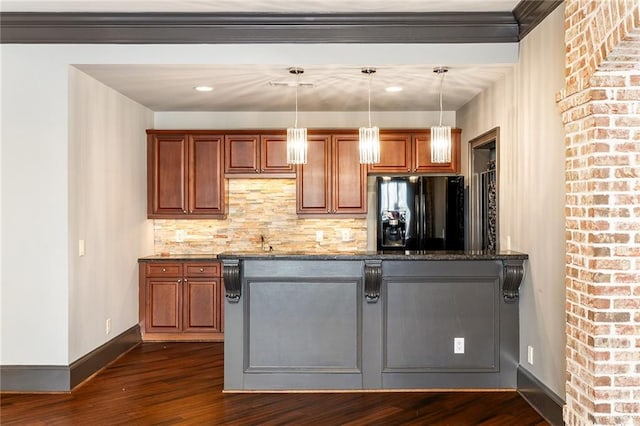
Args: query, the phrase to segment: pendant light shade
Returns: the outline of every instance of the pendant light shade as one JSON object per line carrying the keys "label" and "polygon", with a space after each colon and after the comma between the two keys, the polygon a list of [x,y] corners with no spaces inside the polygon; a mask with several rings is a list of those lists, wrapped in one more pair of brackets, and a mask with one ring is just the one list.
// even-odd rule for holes
{"label": "pendant light shade", "polygon": [[307,129],[294,127],[292,128],[287,128],[287,163],[292,164],[307,164]]}
{"label": "pendant light shade", "polygon": [[435,126],[431,128],[431,163],[451,163],[451,127],[447,126]]}
{"label": "pendant light shade", "polygon": [[379,128],[371,125],[371,80],[373,75],[376,71],[375,68],[363,68],[362,72],[369,75],[368,86],[368,121],[369,127],[359,127],[359,144],[360,164],[374,164],[380,162],[380,147]]}
{"label": "pendant light shade", "polygon": [[372,164],[379,163],[380,159],[380,150],[379,127],[359,127],[359,141],[360,163],[363,164]]}
{"label": "pendant light shade", "polygon": [[442,89],[445,73],[449,71],[447,67],[438,67],[432,70],[440,76],[440,82],[439,99],[440,111],[439,126],[431,126],[431,139],[430,143],[431,147],[431,163],[451,163],[451,126],[442,126],[443,105],[442,102]]}
{"label": "pendant light shade", "polygon": [[300,84],[300,76],[304,71],[302,68],[294,67],[289,69],[289,73],[297,75],[297,80],[295,86],[295,119],[294,126],[287,129],[287,164],[307,164],[307,128],[298,128],[298,91]]}

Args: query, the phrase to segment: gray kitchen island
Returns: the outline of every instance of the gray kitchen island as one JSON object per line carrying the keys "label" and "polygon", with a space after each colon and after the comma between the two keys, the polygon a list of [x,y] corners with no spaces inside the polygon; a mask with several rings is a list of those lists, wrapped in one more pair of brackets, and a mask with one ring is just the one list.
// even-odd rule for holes
{"label": "gray kitchen island", "polygon": [[519,354],[519,338],[518,289],[524,273],[526,254],[510,252],[496,253],[468,252],[397,252],[393,253],[309,254],[239,253],[221,254],[226,299],[224,306],[225,330],[224,391],[293,391],[459,389],[515,389]]}

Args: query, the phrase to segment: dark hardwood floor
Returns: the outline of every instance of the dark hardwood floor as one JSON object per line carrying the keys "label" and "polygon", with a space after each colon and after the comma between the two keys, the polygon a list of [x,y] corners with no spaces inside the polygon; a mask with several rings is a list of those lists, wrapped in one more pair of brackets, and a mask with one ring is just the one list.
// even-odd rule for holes
{"label": "dark hardwood floor", "polygon": [[145,343],[135,348],[104,370],[69,394],[1,394],[0,425],[218,425],[222,424],[243,425],[506,425],[546,425],[545,421],[515,392],[445,392],[345,393],[239,394],[223,393],[223,343]]}

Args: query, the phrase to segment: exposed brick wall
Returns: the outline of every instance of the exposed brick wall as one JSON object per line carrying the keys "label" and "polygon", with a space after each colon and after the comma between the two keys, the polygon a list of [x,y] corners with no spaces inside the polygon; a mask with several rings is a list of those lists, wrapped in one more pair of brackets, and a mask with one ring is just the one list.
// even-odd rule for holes
{"label": "exposed brick wall", "polygon": [[640,38],[637,34],[640,12],[637,0],[566,0],[565,5],[566,55],[566,87],[558,97],[566,132],[566,262],[567,360],[565,422],[570,425],[605,424],[640,424]]}

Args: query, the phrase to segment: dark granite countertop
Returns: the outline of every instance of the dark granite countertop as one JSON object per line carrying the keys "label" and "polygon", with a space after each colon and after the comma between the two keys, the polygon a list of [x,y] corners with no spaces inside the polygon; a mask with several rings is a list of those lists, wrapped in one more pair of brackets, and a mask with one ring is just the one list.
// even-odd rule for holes
{"label": "dark granite countertop", "polygon": [[406,251],[370,252],[364,251],[362,252],[318,253],[290,252],[285,253],[273,252],[228,252],[217,254],[184,254],[152,255],[139,258],[138,262],[203,261],[214,261],[226,259],[236,259],[259,260],[263,259],[284,260],[346,260],[369,259],[394,260],[527,260],[529,255],[523,253],[512,251],[489,252],[483,251]]}
{"label": "dark granite countertop", "polygon": [[199,261],[203,262],[210,261],[217,261],[217,254],[170,254],[168,255],[153,255],[142,257],[137,260],[140,262],[163,262],[182,261],[180,262],[189,261]]}
{"label": "dark granite countertop", "polygon": [[220,260],[233,259],[259,260],[263,259],[284,260],[346,260],[369,259],[392,260],[524,260],[528,259],[528,255],[523,253],[512,251],[488,252],[482,251],[390,251],[388,252],[349,252],[330,254],[301,253],[291,252],[287,253],[269,252],[235,252],[221,253],[216,257]]}

